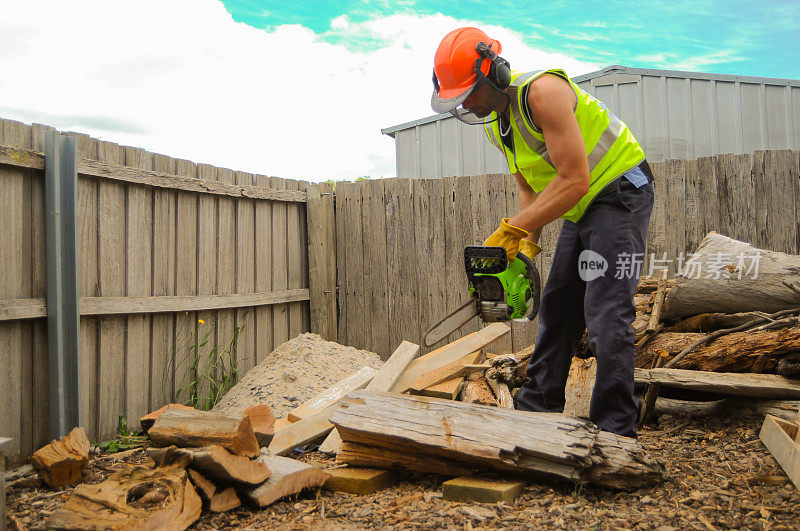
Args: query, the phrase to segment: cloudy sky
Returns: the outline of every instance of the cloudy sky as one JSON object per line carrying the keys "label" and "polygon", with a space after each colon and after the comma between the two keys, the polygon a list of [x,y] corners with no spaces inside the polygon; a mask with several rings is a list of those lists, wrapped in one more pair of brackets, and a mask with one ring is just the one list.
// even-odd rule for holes
{"label": "cloudy sky", "polygon": [[502,42],[505,56],[516,70],[562,67],[572,76],[614,65],[800,79],[800,5],[795,0],[762,2],[682,0],[664,2],[592,1],[549,1],[545,2],[408,0],[330,0],[324,3],[248,0],[69,0],[0,0],[0,117],[45,124],[178,157],[256,173],[316,181],[394,175],[394,143],[380,129],[433,114],[429,108],[432,55],[442,35],[458,26],[477,25]]}

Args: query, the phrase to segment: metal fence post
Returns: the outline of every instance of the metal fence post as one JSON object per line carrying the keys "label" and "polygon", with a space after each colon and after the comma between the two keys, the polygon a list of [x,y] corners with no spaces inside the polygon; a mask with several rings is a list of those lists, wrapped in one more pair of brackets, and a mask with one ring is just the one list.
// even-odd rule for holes
{"label": "metal fence post", "polygon": [[77,146],[74,138],[62,136],[57,131],[51,131],[46,134],[45,167],[46,213],[47,310],[49,362],[51,438],[58,439],[68,434],[71,429],[81,424],[79,376],[79,333],[77,227]]}

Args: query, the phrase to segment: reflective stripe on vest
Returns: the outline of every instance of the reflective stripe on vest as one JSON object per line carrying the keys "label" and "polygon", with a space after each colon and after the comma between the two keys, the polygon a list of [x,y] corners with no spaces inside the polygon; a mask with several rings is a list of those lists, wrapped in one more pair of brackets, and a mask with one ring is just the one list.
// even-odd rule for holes
{"label": "reflective stripe on vest", "polygon": [[637,165],[644,159],[644,152],[625,124],[618,118],[601,102],[572,83],[564,71],[554,70],[515,74],[508,89],[510,102],[509,109],[513,134],[513,149],[506,149],[502,142],[498,121],[486,124],[485,130],[489,140],[503,152],[506,157],[511,173],[519,171],[535,192],[540,193],[557,174],[547,150],[543,133],[523,111],[525,87],[545,73],[557,75],[569,83],[577,98],[575,114],[584,142],[590,174],[589,192],[572,208],[560,217],[574,222],[582,218],[587,207],[601,190],[620,175]]}

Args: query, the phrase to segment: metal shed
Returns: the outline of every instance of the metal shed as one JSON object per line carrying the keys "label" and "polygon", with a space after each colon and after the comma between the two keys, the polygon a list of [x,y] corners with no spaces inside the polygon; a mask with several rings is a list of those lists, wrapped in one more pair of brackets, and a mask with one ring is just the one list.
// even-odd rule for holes
{"label": "metal shed", "polygon": [[[671,159],[688,159],[726,153],[748,153],[764,149],[800,149],[800,80],[796,80],[635,68],[613,65],[598,71],[573,77],[576,84],[608,105],[630,128],[644,146],[648,160],[655,162]],[[395,139],[397,177],[424,177],[422,178],[508,172],[507,164],[499,152],[488,142],[480,127],[465,125],[448,114],[431,116],[381,130]]]}

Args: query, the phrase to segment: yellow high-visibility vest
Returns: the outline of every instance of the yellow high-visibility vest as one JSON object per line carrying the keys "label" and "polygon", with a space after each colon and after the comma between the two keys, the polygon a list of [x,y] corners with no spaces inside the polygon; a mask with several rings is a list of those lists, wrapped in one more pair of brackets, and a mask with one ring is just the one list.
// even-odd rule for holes
{"label": "yellow high-visibility vest", "polygon": [[[502,142],[498,119],[484,126],[488,139],[505,154],[511,174],[519,171],[534,191],[540,194],[557,174],[548,154],[544,136],[541,130],[532,123],[527,113],[522,111],[528,105],[524,101],[525,87],[534,80],[547,73],[556,75],[567,81],[577,95],[577,104],[574,112],[583,138],[590,172],[590,190],[569,210],[560,217],[575,222],[579,221],[594,198],[611,182],[643,161],[645,157],[644,151],[627,126],[601,102],[575,85],[562,69],[551,69],[537,72],[513,73],[512,82],[508,88],[510,121],[513,132],[513,150],[507,148]],[[491,118],[496,119],[496,113],[492,113]]]}

